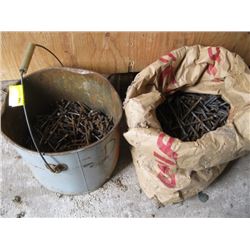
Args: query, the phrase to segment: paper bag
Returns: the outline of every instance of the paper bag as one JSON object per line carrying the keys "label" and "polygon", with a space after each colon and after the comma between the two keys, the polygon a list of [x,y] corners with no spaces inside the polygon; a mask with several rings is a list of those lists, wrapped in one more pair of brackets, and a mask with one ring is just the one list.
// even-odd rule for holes
{"label": "paper bag", "polygon": [[[175,50],[163,56],[140,72],[136,77],[128,89],[124,105],[125,112],[129,130],[123,135],[131,146],[131,151],[140,186],[149,198],[156,197],[162,204],[175,203],[192,196],[204,189],[219,176],[229,162],[245,154],[250,151],[250,70],[241,57],[221,47],[205,47],[198,45]],[[214,94],[219,95],[231,105],[229,115],[225,125],[205,134],[198,141],[183,142],[164,133],[156,116],[156,108],[172,93],[183,88],[188,92]]]}

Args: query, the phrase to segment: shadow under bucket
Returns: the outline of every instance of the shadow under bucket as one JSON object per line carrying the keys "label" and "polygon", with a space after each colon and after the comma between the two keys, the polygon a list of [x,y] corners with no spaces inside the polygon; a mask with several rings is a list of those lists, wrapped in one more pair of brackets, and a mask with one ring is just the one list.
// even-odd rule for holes
{"label": "shadow under bucket", "polygon": [[111,175],[117,162],[119,154],[119,125],[122,115],[122,106],[121,101],[117,93],[108,80],[101,75],[91,71],[63,67],[61,68],[50,68],[39,71],[26,76],[24,80],[25,104],[31,124],[37,114],[47,113],[54,104],[62,99],[83,102],[92,108],[99,110],[113,117],[114,126],[110,132],[100,140],[88,146],[79,149],[57,153],[43,153],[44,157],[49,164],[62,164],[67,166],[66,170],[59,173],[54,173],[48,170],[38,152],[31,150],[26,147],[26,142],[29,135],[23,109],[22,107],[8,107],[8,94],[4,103],[1,116],[1,129],[4,137],[8,139],[21,156],[28,164],[34,175],[41,184],[50,190],[65,194],[81,194],[93,191],[100,187]]}

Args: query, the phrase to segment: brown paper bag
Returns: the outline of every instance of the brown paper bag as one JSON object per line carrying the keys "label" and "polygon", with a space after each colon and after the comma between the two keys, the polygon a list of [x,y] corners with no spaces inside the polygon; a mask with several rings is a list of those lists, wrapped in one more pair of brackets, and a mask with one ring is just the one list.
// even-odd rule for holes
{"label": "brown paper bag", "polygon": [[[205,188],[219,176],[229,162],[245,154],[250,151],[250,70],[241,57],[221,47],[204,47],[197,45],[190,47],[184,47],[173,51],[163,56],[158,60],[150,65],[138,74],[128,89],[124,107],[129,129],[124,136],[131,146],[131,151],[139,182],[143,190],[149,198],[156,197],[163,204],[179,202],[198,193]],[[183,142],[162,132],[161,126],[156,117],[156,109],[165,99],[166,93],[171,93],[184,87],[187,92],[199,93],[218,94],[232,106],[225,125],[204,135],[196,141],[190,142]]]}

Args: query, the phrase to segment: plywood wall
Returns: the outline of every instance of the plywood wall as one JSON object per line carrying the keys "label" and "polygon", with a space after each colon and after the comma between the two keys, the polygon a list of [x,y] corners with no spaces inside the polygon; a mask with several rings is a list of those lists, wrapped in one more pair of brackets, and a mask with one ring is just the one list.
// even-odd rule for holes
{"label": "plywood wall", "polygon": [[[250,65],[250,34],[246,32],[228,32],[213,33],[203,32],[139,32],[43,32],[7,32],[1,34],[1,43],[0,80],[18,79],[18,68],[20,64],[24,50],[29,42],[39,43],[47,47],[55,53],[62,61],[65,66],[77,67],[95,70],[101,73],[108,73],[134,71],[139,71],[167,52],[185,45],[192,45],[196,44],[218,46],[223,46],[228,49],[237,53],[244,58],[247,64]],[[33,57],[29,70],[31,72],[50,66],[58,66],[57,62],[51,55],[39,48],[37,48]]]}

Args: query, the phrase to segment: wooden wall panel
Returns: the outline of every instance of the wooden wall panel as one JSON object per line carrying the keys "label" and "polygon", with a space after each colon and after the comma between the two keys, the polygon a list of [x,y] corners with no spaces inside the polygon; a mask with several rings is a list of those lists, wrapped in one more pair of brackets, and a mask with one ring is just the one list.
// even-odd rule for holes
{"label": "wooden wall panel", "polygon": [[[142,69],[170,50],[184,46],[198,44],[205,45],[222,46],[232,51],[237,53],[250,65],[250,32],[165,32],[2,32],[1,37],[0,80],[18,79],[18,69],[25,49],[28,42],[40,43],[53,51],[62,61],[66,66],[77,67],[95,70],[101,73],[108,73],[134,71],[138,71]],[[46,67],[59,65],[51,55],[37,47],[28,72],[32,72]]]}

